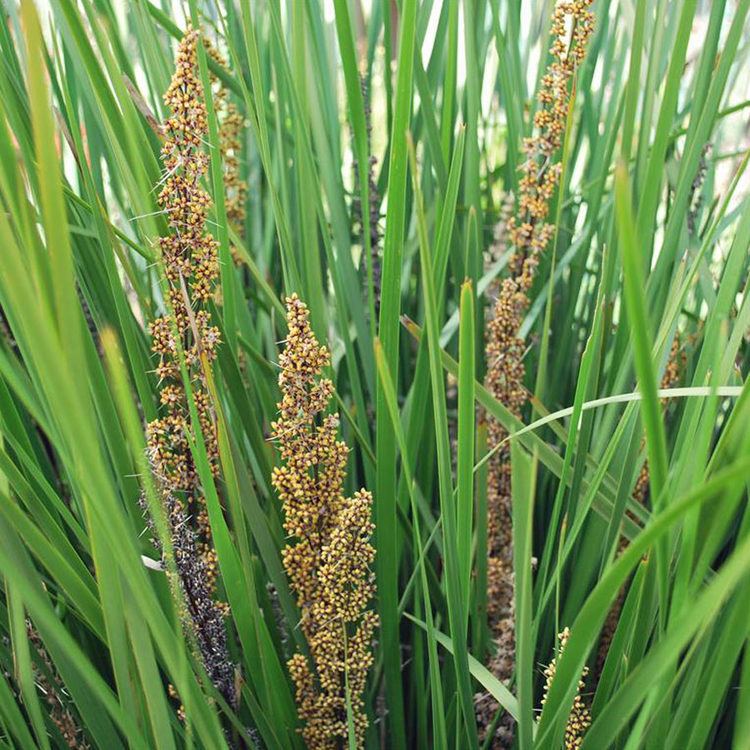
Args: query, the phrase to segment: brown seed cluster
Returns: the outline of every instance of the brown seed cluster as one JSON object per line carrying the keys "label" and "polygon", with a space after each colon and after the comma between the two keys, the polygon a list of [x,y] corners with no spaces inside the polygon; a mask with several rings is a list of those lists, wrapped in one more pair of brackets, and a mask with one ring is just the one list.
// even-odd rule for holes
{"label": "brown seed cluster", "polygon": [[218,569],[202,485],[189,447],[193,429],[180,369],[179,351],[183,352],[212,474],[217,478],[219,473],[217,434],[214,413],[207,387],[207,368],[211,368],[220,340],[219,329],[213,325],[207,303],[212,297],[219,272],[216,240],[206,231],[205,224],[211,199],[201,186],[208,162],[202,143],[208,131],[202,84],[198,76],[197,56],[198,32],[189,28],[179,45],[174,76],[163,99],[171,114],[163,126],[165,140],[161,151],[165,174],[158,200],[167,217],[170,232],[159,240],[172,312],[151,322],[152,349],[159,357],[161,416],[147,424],[148,456],[161,490],[170,525],[176,564],[187,608],[186,626],[193,631],[206,669],[217,688],[232,702],[234,695],[231,664],[228,659],[222,614],[227,607],[213,600]]}
{"label": "brown seed cluster", "polygon": [[210,198],[199,184],[207,169],[207,159],[201,145],[207,129],[203,91],[197,72],[196,48],[199,38],[197,31],[189,30],[180,43],[174,76],[164,99],[172,113],[164,126],[166,139],[161,153],[167,175],[158,202],[167,214],[171,233],[159,240],[169,289],[169,298],[174,314],[156,318],[149,326],[152,338],[152,350],[160,357],[157,369],[161,384],[160,398],[164,415],[148,424],[148,448],[152,465],[162,484],[183,499],[199,527],[200,549],[211,578],[216,578],[216,564],[200,480],[189,448],[190,416],[179,367],[179,347],[183,350],[212,471],[218,476],[218,452],[215,423],[202,363],[214,361],[220,336],[205,305],[210,298],[219,272],[216,240],[204,229]]}
{"label": "brown seed cluster", "polygon": [[[515,664],[513,542],[512,535],[511,472],[509,448],[506,444],[494,453],[488,465],[487,512],[488,559],[487,564],[488,606],[488,621],[495,644],[495,653],[491,658],[489,666],[493,674],[506,684],[511,680]],[[517,334],[527,303],[525,294],[518,292],[514,279],[504,279],[492,316],[486,327],[486,349],[487,369],[485,385],[495,397],[518,417],[527,398],[522,384],[524,375],[523,356],[525,345]],[[487,732],[498,709],[498,703],[481,694],[477,700],[477,717],[479,726],[483,733]],[[508,748],[512,742],[512,719],[506,714],[494,732],[492,748]],[[488,423],[488,445],[494,448],[501,444],[508,434],[499,422],[491,418]]]}
{"label": "brown seed cluster", "polygon": [[[529,303],[528,293],[533,282],[540,257],[554,234],[554,225],[548,222],[551,201],[560,179],[561,167],[558,156],[567,120],[573,78],[584,57],[587,44],[593,29],[593,17],[588,8],[590,0],[567,0],[556,4],[552,25],[551,63],[542,79],[538,97],[539,106],[534,118],[535,135],[524,142],[525,159],[520,182],[517,215],[507,220],[507,236],[513,248],[508,277],[503,280],[486,327],[486,388],[518,418],[528,398],[523,384],[525,373],[523,360],[526,344],[517,334]],[[509,448],[503,446],[493,454],[488,466],[488,618],[496,649],[489,665],[496,677],[506,683],[512,678],[515,661],[512,521]],[[483,734],[487,732],[499,705],[482,695],[477,702],[477,719]],[[512,741],[512,720],[506,715],[493,735],[492,748],[508,748]],[[496,420],[488,420],[488,447],[497,448],[508,434]]]}
{"label": "brown seed cluster", "polygon": [[577,69],[583,61],[589,39],[593,30],[593,14],[587,9],[592,0],[566,0],[557,4],[554,12],[551,29],[552,42],[550,53],[552,60],[541,80],[537,97],[539,106],[534,117],[535,135],[523,141],[525,160],[521,168],[522,174],[519,185],[519,197],[518,216],[509,221],[510,240],[516,250],[511,269],[523,290],[527,290],[532,283],[539,256],[546,248],[554,232],[554,226],[547,221],[552,197],[559,182],[562,166],[556,156],[562,144],[568,115],[572,82]]}
{"label": "brown seed cluster", "polygon": [[[229,90],[218,77],[212,74],[211,78],[214,89],[214,106],[219,125],[219,147],[222,158],[225,199],[225,209],[228,220],[238,235],[242,236],[246,215],[246,204],[248,192],[247,182],[240,177],[241,137],[245,122],[237,106],[231,99]],[[205,38],[204,43],[207,53],[217,64],[226,69],[226,61],[218,49]],[[232,253],[235,264],[241,261],[233,247]]]}
{"label": "brown seed cluster", "polygon": [[495,224],[493,234],[493,242],[486,250],[484,256],[484,269],[487,273],[493,264],[501,260],[507,251],[509,244],[509,224],[513,218],[515,209],[515,200],[512,192],[504,192],[500,201],[498,221]]}
{"label": "brown seed cluster", "polygon": [[[580,693],[585,687],[584,679],[588,673],[588,668],[584,667],[582,677],[578,683],[578,687],[570,714],[567,721],[565,731],[565,750],[577,750],[582,746],[585,733],[591,724],[591,714]],[[558,635],[559,645],[558,653],[544,670],[545,680],[544,696],[541,702],[543,706],[546,702],[547,696],[556,672],[557,661],[562,654],[569,638],[570,632],[567,627]]]}
{"label": "brown seed cluster", "polygon": [[342,495],[348,452],[346,445],[337,439],[338,416],[324,413],[334,389],[331,381],[320,376],[331,360],[328,350],[317,341],[309,323],[309,311],[295,294],[286,299],[288,333],[285,349],[279,356],[281,400],[278,420],[272,424],[273,436],[278,443],[282,462],[273,472],[272,481],[284,506],[284,529],[292,542],[284,550],[283,561],[301,612],[300,626],[309,646],[311,662],[299,652],[287,662],[296,690],[297,705],[307,746],[314,750],[345,746],[348,737],[346,698],[348,685],[357,747],[362,747],[367,723],[362,696],[373,659],[371,647],[378,616],[366,607],[376,591],[371,570],[375,552],[369,540],[374,528],[371,518],[371,494],[362,489],[349,499]]}

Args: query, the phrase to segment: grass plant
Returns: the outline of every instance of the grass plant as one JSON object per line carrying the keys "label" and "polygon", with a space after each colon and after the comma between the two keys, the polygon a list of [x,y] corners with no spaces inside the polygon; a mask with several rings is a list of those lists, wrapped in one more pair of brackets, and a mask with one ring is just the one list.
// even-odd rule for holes
{"label": "grass plant", "polygon": [[694,749],[750,747],[750,395],[750,199],[749,0],[254,0],[0,0],[0,530],[0,748],[343,748]]}

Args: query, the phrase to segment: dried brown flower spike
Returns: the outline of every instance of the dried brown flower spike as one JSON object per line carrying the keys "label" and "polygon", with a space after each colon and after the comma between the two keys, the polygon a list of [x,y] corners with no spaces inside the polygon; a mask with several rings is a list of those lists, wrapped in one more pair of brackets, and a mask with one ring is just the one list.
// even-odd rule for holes
{"label": "dried brown flower spike", "polygon": [[555,157],[561,146],[567,120],[571,85],[576,70],[583,61],[588,41],[593,30],[593,17],[588,8],[592,0],[566,0],[556,5],[550,32],[553,40],[550,50],[552,60],[542,78],[537,98],[539,105],[534,117],[535,136],[525,139],[523,147],[526,158],[521,168],[523,173],[519,187],[519,217],[509,222],[510,239],[516,250],[512,271],[522,289],[527,290],[532,282],[539,256],[545,249],[554,231],[554,226],[547,222],[551,200],[560,178],[562,166]]}
{"label": "dried brown flower spike", "polygon": [[[240,177],[241,134],[245,123],[240,111],[230,97],[229,89],[218,77],[212,74],[211,78],[214,92],[214,105],[219,125],[218,137],[223,169],[223,180],[225,195],[225,209],[228,221],[238,234],[242,235],[246,212],[245,207],[248,190],[247,182]],[[226,69],[226,61],[218,49],[206,39],[203,39],[207,54],[220,66]],[[239,258],[233,246],[232,253],[235,263],[240,263]]]}
{"label": "dried brown flower spike", "polygon": [[278,442],[283,464],[274,469],[272,480],[284,506],[284,529],[293,542],[284,549],[283,561],[301,612],[300,626],[308,642],[312,664],[299,652],[287,662],[295,687],[299,714],[304,723],[302,733],[309,748],[337,748],[348,739],[346,698],[348,688],[357,747],[362,747],[367,723],[362,696],[372,659],[371,646],[378,616],[366,607],[376,591],[370,567],[376,554],[369,540],[374,528],[371,518],[371,494],[362,489],[349,499],[342,495],[348,452],[346,445],[337,439],[338,416],[324,413],[334,389],[331,381],[320,376],[331,360],[328,350],[317,341],[309,323],[309,311],[295,294],[286,299],[288,335],[285,348],[278,359],[281,370],[279,380],[282,396],[279,419],[272,425],[273,437]]}
{"label": "dried brown flower spike", "polygon": [[[593,29],[593,16],[588,10],[591,0],[564,0],[556,5],[551,30],[551,63],[542,79],[538,99],[539,106],[534,117],[535,135],[524,142],[525,159],[519,186],[518,214],[507,221],[507,233],[514,250],[509,263],[510,276],[503,280],[486,329],[486,368],[485,387],[514,414],[520,417],[527,398],[523,383],[525,372],[523,360],[526,344],[517,334],[529,303],[528,294],[534,279],[540,256],[554,234],[554,225],[547,222],[551,201],[560,179],[561,165],[558,156],[567,120],[573,77],[585,54],[587,43]],[[509,449],[502,448],[494,453],[488,467],[488,617],[497,650],[489,665],[497,678],[507,683],[512,677],[515,660],[512,524]],[[484,695],[477,700],[477,718],[483,733],[487,732],[498,706]],[[508,748],[512,740],[512,721],[506,714],[493,737],[493,748]],[[491,449],[500,445],[508,433],[496,420],[488,420],[488,444]]]}
{"label": "dried brown flower spike", "polygon": [[222,614],[226,606],[213,601],[217,567],[203,491],[188,443],[191,426],[188,404],[181,376],[178,351],[183,350],[211,470],[218,477],[218,450],[216,428],[204,370],[214,361],[220,336],[205,305],[212,295],[218,274],[217,242],[205,229],[206,216],[211,200],[199,184],[207,170],[207,157],[201,146],[208,130],[203,90],[198,74],[196,51],[200,35],[189,28],[179,45],[175,73],[163,100],[172,112],[164,125],[165,140],[161,153],[165,174],[158,200],[168,218],[170,233],[159,239],[172,313],[155,319],[150,325],[153,350],[160,358],[157,370],[160,379],[163,416],[147,424],[149,458],[160,487],[171,530],[176,565],[187,610],[184,621],[195,637],[203,663],[213,683],[230,703],[234,702],[233,664],[229,661]]}

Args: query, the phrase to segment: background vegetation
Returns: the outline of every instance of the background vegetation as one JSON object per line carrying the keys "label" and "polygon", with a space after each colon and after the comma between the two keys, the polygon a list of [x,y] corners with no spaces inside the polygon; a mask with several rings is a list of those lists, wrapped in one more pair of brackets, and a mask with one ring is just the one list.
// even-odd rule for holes
{"label": "background vegetation", "polygon": [[[510,256],[503,227],[517,197],[522,138],[530,135],[554,3],[513,0],[259,0],[249,3],[88,0],[4,1],[0,35],[0,636],[0,746],[5,747],[302,747],[286,659],[303,636],[280,556],[285,540],[270,471],[279,458],[269,437],[279,398],[276,362],[285,335],[283,297],[294,291],[308,304],[316,336],[330,347],[341,433],[350,448],[346,494],[365,485],[374,495],[378,635],[365,699],[368,747],[478,747],[474,702],[494,698],[516,721],[517,747],[560,748],[582,669],[589,666],[582,695],[593,716],[584,748],[750,748],[750,517],[747,512],[750,448],[748,247],[748,0],[595,0],[595,32],[576,76],[563,146],[561,187],[551,206],[556,230],[538,269],[522,328],[529,405],[519,421],[483,387],[485,319]],[[201,75],[215,74],[242,115],[240,170],[248,185],[244,223],[228,222],[216,116],[209,96],[210,227],[220,244],[221,296],[211,308],[221,334],[211,396],[218,414],[222,509],[211,520],[240,699],[234,709],[213,689],[187,642],[138,500],[151,483],[143,426],[157,415],[159,389],[146,325],[163,311],[163,272],[156,242],[167,226],[157,204],[162,97],[173,73],[175,45],[190,19],[222,51],[226,68],[201,53]],[[486,418],[498,420],[512,435],[516,640],[515,677],[506,687],[484,667],[495,649],[486,623]],[[677,390],[657,392],[676,335],[679,343]],[[599,662],[601,629],[618,594],[622,605],[605,659]],[[564,626],[571,630],[542,708],[545,674]],[[647,459],[651,488],[643,505],[632,494]]]}

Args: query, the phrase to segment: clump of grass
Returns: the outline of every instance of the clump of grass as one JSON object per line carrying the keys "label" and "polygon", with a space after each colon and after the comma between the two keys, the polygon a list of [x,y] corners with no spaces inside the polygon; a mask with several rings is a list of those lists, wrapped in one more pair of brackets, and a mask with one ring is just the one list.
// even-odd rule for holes
{"label": "clump of grass", "polygon": [[[471,748],[742,748],[750,746],[748,427],[750,197],[747,188],[749,2],[560,0],[555,3],[279,0],[249,3],[0,0],[0,400],[0,739],[14,748],[51,750],[74,742],[100,748]],[[677,339],[689,356],[669,352]]]}

